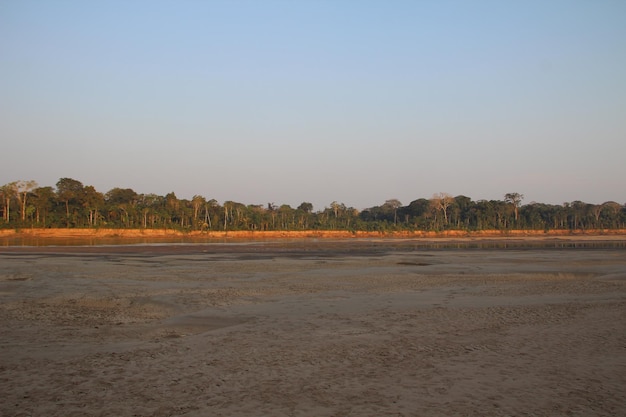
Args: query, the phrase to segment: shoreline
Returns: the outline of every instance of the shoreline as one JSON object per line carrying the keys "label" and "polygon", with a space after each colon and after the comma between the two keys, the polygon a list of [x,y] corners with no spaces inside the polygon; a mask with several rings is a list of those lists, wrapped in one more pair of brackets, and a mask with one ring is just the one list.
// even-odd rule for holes
{"label": "shoreline", "polygon": [[279,239],[304,239],[308,238],[325,239],[344,239],[367,238],[398,239],[438,239],[525,238],[537,238],[596,239],[626,239],[626,229],[576,230],[508,230],[504,231],[496,230],[472,231],[451,230],[445,231],[397,231],[393,232],[351,231],[317,230],[291,231],[194,231],[186,232],[170,229],[80,229],[58,228],[50,229],[33,228],[29,229],[0,229],[0,239],[26,238],[41,239],[67,239],[104,238],[127,239],[148,238],[153,239],[186,238],[193,240],[200,239],[233,239],[256,240]]}

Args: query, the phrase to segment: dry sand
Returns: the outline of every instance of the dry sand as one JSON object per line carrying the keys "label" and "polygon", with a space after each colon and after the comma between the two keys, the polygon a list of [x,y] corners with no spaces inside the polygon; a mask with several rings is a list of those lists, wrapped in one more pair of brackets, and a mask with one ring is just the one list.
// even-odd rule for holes
{"label": "dry sand", "polygon": [[323,242],[307,242],[87,247],[0,248],[0,415],[5,416],[558,416],[626,416],[626,248],[559,248],[428,249],[409,242],[363,241]]}

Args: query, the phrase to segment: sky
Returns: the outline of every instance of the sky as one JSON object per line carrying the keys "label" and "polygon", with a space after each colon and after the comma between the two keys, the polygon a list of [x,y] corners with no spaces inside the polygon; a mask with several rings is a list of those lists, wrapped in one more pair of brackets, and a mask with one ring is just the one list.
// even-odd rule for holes
{"label": "sky", "polygon": [[489,200],[501,200],[511,191],[525,195],[524,201],[557,204],[579,200],[595,204],[611,200],[626,203],[626,2],[622,0],[477,1],[419,0],[160,1],[0,0],[0,183],[33,179],[41,186],[52,186],[66,176],[105,192],[115,187],[162,195],[173,192],[180,198],[203,197],[249,204],[313,204],[318,211],[335,201],[360,209],[381,205],[388,199],[398,199],[403,204],[441,192]]}

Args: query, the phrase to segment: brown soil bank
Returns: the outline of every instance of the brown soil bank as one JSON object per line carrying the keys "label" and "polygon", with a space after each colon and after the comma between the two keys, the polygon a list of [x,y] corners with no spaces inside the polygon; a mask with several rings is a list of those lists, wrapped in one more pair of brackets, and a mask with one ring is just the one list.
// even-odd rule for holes
{"label": "brown soil bank", "polygon": [[214,231],[204,232],[200,231],[184,232],[168,229],[66,229],[62,228],[52,229],[34,228],[30,229],[10,229],[0,230],[0,238],[17,238],[21,237],[44,238],[170,238],[174,237],[205,238],[262,239],[273,239],[286,238],[290,239],[305,238],[332,238],[336,239],[353,238],[481,238],[508,237],[532,237],[536,238],[549,237],[563,237],[574,236],[578,238],[582,237],[609,236],[626,236],[626,229],[578,230],[553,230],[549,231],[537,230],[510,230],[506,231],[494,230],[475,231],[471,232],[455,230],[437,232],[433,231],[407,231],[385,232],[315,230],[293,231]]}

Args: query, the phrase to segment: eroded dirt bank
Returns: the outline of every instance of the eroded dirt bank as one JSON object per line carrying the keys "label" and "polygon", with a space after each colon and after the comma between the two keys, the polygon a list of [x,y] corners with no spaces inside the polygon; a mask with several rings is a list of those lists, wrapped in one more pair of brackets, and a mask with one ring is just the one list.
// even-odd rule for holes
{"label": "eroded dirt bank", "polygon": [[424,249],[407,242],[323,242],[314,245],[265,243],[156,246],[24,248],[0,248],[0,270],[0,415],[15,416],[174,416],[261,416],[377,416],[381,415],[424,416],[548,416],[552,415],[601,416],[626,415],[626,249]]}

